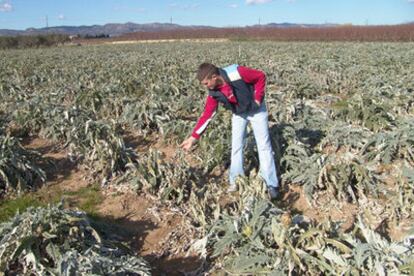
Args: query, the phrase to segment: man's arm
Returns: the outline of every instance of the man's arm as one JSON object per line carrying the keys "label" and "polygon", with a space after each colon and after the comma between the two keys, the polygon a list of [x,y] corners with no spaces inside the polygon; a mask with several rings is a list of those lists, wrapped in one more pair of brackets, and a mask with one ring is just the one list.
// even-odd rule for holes
{"label": "man's arm", "polygon": [[255,93],[255,100],[259,105],[262,101],[265,93],[266,75],[262,71],[243,66],[238,66],[237,70],[242,78],[246,83],[252,84],[254,85]]}
{"label": "man's arm", "polygon": [[209,123],[213,117],[215,115],[218,104],[217,100],[212,97],[213,96],[208,96],[206,102],[203,114],[202,114],[193,130],[192,134],[191,136],[198,140],[207,127]]}
{"label": "man's arm", "polygon": [[217,109],[218,104],[217,100],[210,96],[208,96],[206,102],[203,114],[202,114],[192,132],[191,136],[184,141],[180,146],[185,150],[189,150],[192,146],[195,141],[198,140],[207,127],[209,123],[215,114]]}

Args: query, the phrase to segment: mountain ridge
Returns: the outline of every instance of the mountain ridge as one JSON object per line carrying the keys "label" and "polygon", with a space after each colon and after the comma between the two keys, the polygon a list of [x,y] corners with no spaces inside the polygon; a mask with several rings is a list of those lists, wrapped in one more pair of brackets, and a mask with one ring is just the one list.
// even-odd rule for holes
{"label": "mountain ridge", "polygon": [[[109,23],[102,25],[91,25],[69,26],[59,26],[40,28],[28,28],[24,30],[0,29],[0,36],[40,35],[55,33],[58,34],[89,36],[103,35],[102,34],[115,37],[123,34],[137,32],[151,32],[175,30],[202,29],[212,29],[229,28],[227,27],[218,27],[198,25],[183,25],[167,23],[160,23],[156,22],[152,23],[139,24],[131,22],[124,23]],[[308,28],[310,27],[315,28],[320,28],[338,26],[338,24],[300,24],[283,22],[285,23],[273,23],[257,25],[252,25],[243,27],[239,26],[231,26],[231,28],[248,28],[253,27],[276,28]]]}

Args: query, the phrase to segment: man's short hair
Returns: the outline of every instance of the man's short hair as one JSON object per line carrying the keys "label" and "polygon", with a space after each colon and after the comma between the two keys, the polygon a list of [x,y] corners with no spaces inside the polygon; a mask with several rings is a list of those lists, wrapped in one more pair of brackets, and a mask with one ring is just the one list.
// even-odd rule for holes
{"label": "man's short hair", "polygon": [[213,74],[219,75],[219,72],[218,67],[210,63],[202,63],[199,67],[197,73],[197,78],[200,82],[207,78],[211,78]]}

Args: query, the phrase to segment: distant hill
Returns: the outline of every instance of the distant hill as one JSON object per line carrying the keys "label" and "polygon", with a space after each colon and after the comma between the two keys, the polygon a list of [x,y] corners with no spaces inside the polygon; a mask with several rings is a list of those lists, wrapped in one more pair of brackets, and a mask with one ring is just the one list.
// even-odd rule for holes
{"label": "distant hill", "polygon": [[[117,24],[111,23],[103,25],[81,26],[60,26],[44,28],[29,28],[25,30],[18,30],[0,29],[0,36],[34,35],[56,33],[61,34],[86,36],[87,35],[93,36],[105,34],[111,36],[117,36],[128,33],[141,32],[150,32],[167,31],[186,30],[209,29],[218,29],[220,28],[209,26],[185,26],[176,24],[162,23],[158,23],[138,24],[129,22],[122,24]],[[283,23],[270,23],[270,24],[247,26],[251,27],[286,28],[293,28],[297,27],[310,28],[329,27],[336,26],[336,24],[305,24]]]}
{"label": "distant hill", "polygon": [[92,36],[104,34],[111,36],[118,36],[122,34],[136,32],[151,32],[175,30],[188,29],[214,28],[209,26],[182,26],[177,24],[161,23],[138,24],[129,22],[124,24],[113,24],[111,23],[103,25],[81,26],[60,26],[44,28],[29,28],[25,30],[16,30],[0,29],[0,36],[34,35],[57,33],[59,34],[76,35],[81,35],[83,36],[88,35]]}
{"label": "distant hill", "polygon": [[0,29],[0,36],[14,36],[21,35],[22,33],[22,31],[14,30],[4,29]]}

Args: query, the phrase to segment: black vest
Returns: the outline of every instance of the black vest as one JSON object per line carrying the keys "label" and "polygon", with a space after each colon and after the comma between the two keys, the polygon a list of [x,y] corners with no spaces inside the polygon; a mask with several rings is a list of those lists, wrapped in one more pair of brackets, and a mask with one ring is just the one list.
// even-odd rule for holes
{"label": "black vest", "polygon": [[209,90],[209,95],[221,103],[222,103],[225,108],[231,110],[235,114],[240,114],[256,110],[259,108],[254,99],[254,86],[243,81],[239,74],[237,70],[238,65],[235,64],[221,69],[219,67],[219,73],[228,84],[232,87],[234,96],[236,97],[238,104],[234,104],[230,103],[223,93],[217,90]]}

